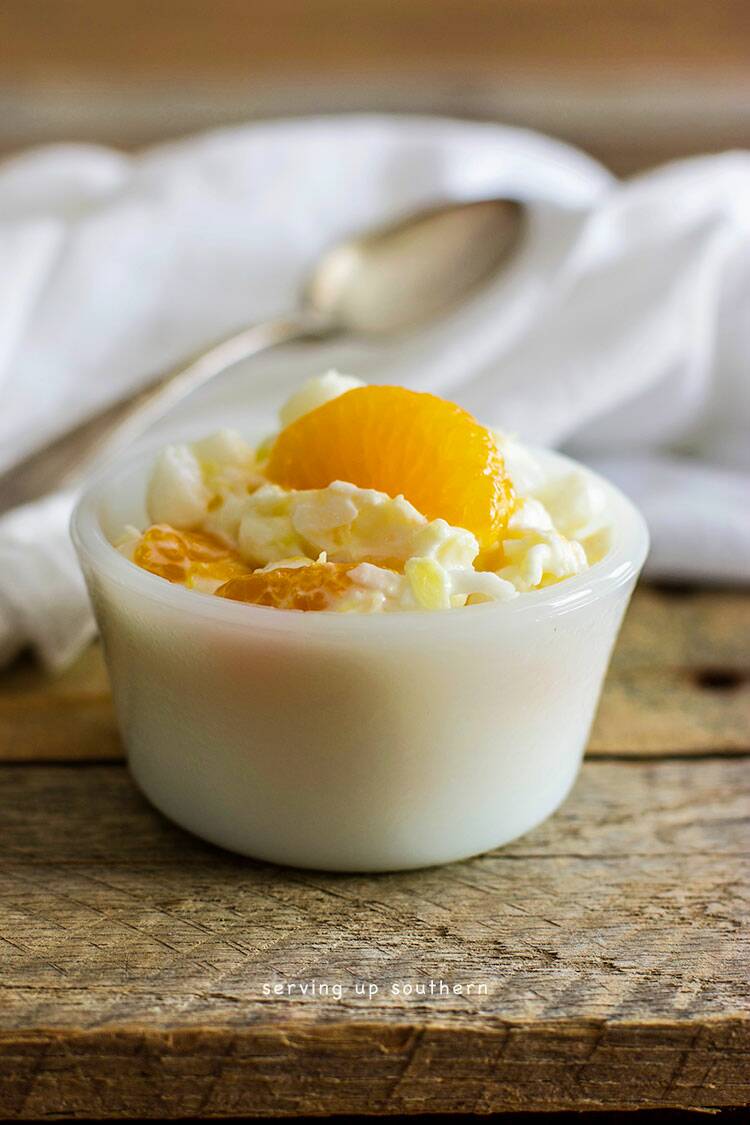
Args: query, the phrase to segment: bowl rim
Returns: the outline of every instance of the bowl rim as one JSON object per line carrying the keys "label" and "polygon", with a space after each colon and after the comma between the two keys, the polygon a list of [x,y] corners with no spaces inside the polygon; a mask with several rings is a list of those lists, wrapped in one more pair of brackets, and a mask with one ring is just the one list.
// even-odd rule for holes
{"label": "bowl rim", "polygon": [[257,632],[298,632],[346,636],[374,630],[390,633],[448,627],[454,629],[456,621],[496,619],[495,624],[523,615],[557,617],[600,600],[638,577],[649,549],[649,532],[641,512],[616,486],[589,467],[564,454],[524,443],[524,447],[542,462],[582,472],[604,491],[607,509],[612,513],[612,545],[604,557],[585,571],[548,587],[522,593],[509,601],[483,603],[461,608],[461,612],[413,610],[375,614],[307,613],[239,603],[170,583],[130,562],[109,540],[98,517],[102,504],[123,479],[143,469],[166,445],[163,439],[102,469],[92,478],[77,500],[70,521],[70,534],[84,572],[88,567],[143,599],[194,617]]}

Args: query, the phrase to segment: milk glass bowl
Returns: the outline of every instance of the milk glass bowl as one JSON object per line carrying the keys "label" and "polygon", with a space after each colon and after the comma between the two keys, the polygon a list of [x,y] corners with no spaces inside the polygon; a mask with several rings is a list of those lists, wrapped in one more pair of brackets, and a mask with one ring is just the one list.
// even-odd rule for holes
{"label": "milk glass bowl", "polygon": [[[296,866],[341,871],[385,871],[441,864],[478,854],[520,836],[548,817],[566,797],[579,769],[613,644],[647,549],[648,537],[641,515],[619,491],[599,477],[613,529],[610,553],[585,573],[510,601],[448,610],[365,615],[285,611],[239,603],[183,589],[135,566],[111,545],[128,523],[146,527],[145,490],[154,456],[142,456],[99,477],[82,498],[73,517],[73,534],[103,640],[118,720],[133,777],[154,805],[179,825],[214,843],[255,858]],[[559,455],[539,451],[541,464],[568,471],[574,464]]]}

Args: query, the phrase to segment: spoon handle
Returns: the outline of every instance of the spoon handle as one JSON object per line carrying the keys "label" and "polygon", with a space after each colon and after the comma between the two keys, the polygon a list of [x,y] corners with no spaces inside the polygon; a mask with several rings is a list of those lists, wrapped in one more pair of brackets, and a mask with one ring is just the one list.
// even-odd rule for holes
{"label": "spoon handle", "polygon": [[297,316],[264,322],[250,327],[218,343],[136,395],[112,420],[102,422],[93,441],[56,480],[59,488],[73,488],[102,463],[122,452],[185,398],[239,361],[249,358],[277,345],[312,336],[319,337],[330,333],[330,327],[302,310]]}

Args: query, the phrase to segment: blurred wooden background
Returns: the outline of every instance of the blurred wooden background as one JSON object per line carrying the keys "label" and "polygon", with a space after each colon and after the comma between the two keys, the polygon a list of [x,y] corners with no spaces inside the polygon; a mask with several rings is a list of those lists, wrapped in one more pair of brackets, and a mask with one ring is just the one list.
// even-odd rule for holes
{"label": "blurred wooden background", "polygon": [[370,109],[443,113],[498,120],[540,128],[580,145],[623,174],[663,159],[731,147],[750,147],[750,2],[746,0],[0,0],[0,154],[34,143],[74,139],[133,146],[215,125],[255,118],[321,111]]}

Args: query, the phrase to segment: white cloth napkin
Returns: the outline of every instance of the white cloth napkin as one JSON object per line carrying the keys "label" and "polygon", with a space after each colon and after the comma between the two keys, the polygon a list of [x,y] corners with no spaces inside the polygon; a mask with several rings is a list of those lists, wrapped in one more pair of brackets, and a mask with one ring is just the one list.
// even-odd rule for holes
{"label": "white cloth napkin", "polygon": [[[128,156],[100,147],[72,145],[42,148],[4,161],[0,171],[0,472],[221,334],[292,308],[300,282],[322,248],[344,234],[429,202],[504,194],[531,204],[524,245],[512,267],[462,309],[415,335],[384,345],[354,345],[267,356],[242,377],[242,402],[263,412],[295,380],[336,360],[370,381],[399,382],[453,397],[482,418],[535,442],[564,446],[617,480],[645,511],[653,536],[649,574],[678,580],[746,582],[750,579],[750,441],[750,154],[735,153],[680,162],[622,184],[583,154],[538,134],[493,125],[408,117],[344,116],[260,124],[220,131]],[[30,643],[50,668],[64,667],[94,630],[66,529],[72,498],[56,496],[0,516],[0,663]],[[207,418],[207,400],[221,417],[220,387],[179,412],[179,424]]]}

